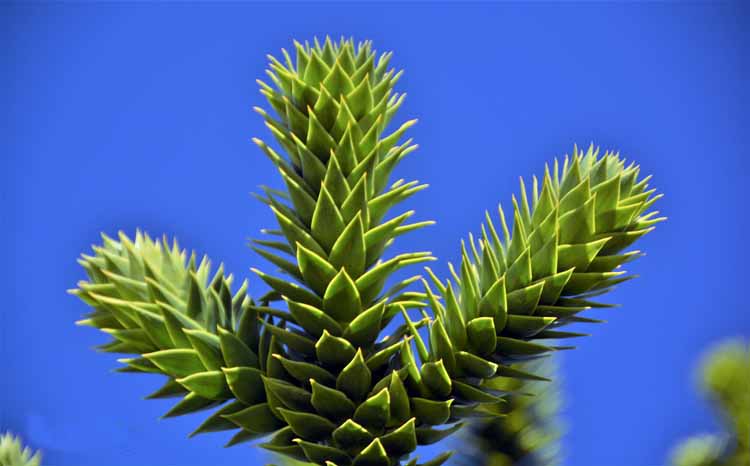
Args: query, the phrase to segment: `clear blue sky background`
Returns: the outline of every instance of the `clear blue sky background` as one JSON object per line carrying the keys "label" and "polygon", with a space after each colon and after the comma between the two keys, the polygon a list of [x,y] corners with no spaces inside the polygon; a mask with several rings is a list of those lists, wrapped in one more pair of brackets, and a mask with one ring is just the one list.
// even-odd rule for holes
{"label": "clear blue sky background", "polygon": [[[272,269],[245,246],[246,238],[273,224],[270,212],[247,194],[261,184],[280,185],[274,168],[249,141],[252,136],[270,137],[251,107],[264,104],[253,81],[264,74],[265,56],[298,40],[329,34],[372,39],[379,50],[395,50],[394,65],[407,69],[398,89],[409,94],[399,119],[420,118],[412,133],[422,148],[399,167],[398,176],[430,182],[431,187],[408,203],[420,219],[436,219],[437,225],[399,240],[397,250],[431,249],[442,261],[437,270],[458,257],[459,238],[477,229],[485,210],[511,198],[519,177],[542,173],[544,163],[592,140],[638,161],[666,196],[658,208],[671,219],[639,245],[649,255],[630,267],[643,278],[626,284],[610,297],[624,307],[599,314],[610,322],[588,330],[595,334],[563,359],[567,464],[579,466],[659,466],[679,438],[718,427],[694,387],[691,369],[704,348],[723,337],[750,334],[747,304],[748,148],[749,8],[738,3],[668,3],[650,4],[340,4],[3,4],[0,8],[0,108],[3,241],[0,403],[0,428],[12,429],[46,452],[46,466],[226,466],[261,463],[268,457],[247,445],[222,450],[225,435],[184,438],[203,416],[157,421],[170,402],[140,400],[162,382],[154,377],[110,373],[115,357],[90,351],[105,338],[93,330],[72,326],[86,308],[64,292],[84,276],[74,260],[105,232],[143,228],[154,234],[169,233],[243,277],[252,265]],[[251,288],[257,296],[265,289],[254,279]]]}

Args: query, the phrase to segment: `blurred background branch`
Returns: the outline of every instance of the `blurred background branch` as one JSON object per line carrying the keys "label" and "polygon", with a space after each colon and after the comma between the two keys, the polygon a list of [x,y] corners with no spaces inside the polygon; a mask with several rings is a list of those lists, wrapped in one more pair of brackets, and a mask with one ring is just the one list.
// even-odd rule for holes
{"label": "blurred background branch", "polygon": [[750,466],[750,347],[745,339],[732,339],[719,343],[704,356],[698,371],[698,385],[706,397],[711,401],[719,415],[723,428],[722,433],[697,435],[688,439],[676,447],[673,452],[671,462],[673,466]]}

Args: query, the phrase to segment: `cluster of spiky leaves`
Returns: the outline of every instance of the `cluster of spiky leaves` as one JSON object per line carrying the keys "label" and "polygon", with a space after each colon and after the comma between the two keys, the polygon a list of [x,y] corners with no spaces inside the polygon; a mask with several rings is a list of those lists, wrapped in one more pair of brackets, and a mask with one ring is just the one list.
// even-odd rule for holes
{"label": "cluster of spiky leaves", "polygon": [[705,434],[690,438],[677,447],[672,454],[672,464],[676,466],[750,466],[750,345],[740,340],[729,340],[718,345],[705,356],[699,371],[699,383],[702,390],[718,408],[725,431],[723,435]]}
{"label": "cluster of spiky leaves", "polygon": [[[560,400],[556,361],[546,357],[545,359],[517,364],[518,368],[527,372],[533,372],[550,380],[526,380],[515,378],[502,378],[503,389],[510,393],[505,397],[506,403],[503,408],[503,416],[495,418],[474,420],[464,431],[462,447],[459,457],[460,464],[468,466],[509,466],[522,464],[528,466],[553,466],[561,463],[561,459],[559,440],[562,428],[558,415]],[[499,386],[501,380],[494,382]]]}
{"label": "cluster of spiky leaves", "polygon": [[[426,293],[408,290],[420,275],[397,281],[393,275],[403,267],[432,260],[429,251],[383,256],[396,237],[432,222],[406,223],[414,212],[390,213],[398,204],[425,187],[417,181],[389,180],[394,167],[417,146],[401,139],[414,120],[389,131],[387,127],[405,97],[392,91],[401,74],[389,68],[390,52],[377,56],[369,42],[327,41],[295,45],[295,58],[283,50],[283,62],[269,56],[271,85],[258,81],[275,115],[258,108],[282,153],[258,139],[254,140],[279,170],[286,190],[265,188],[259,197],[274,212],[279,228],[264,231],[268,236],[255,242],[254,249],[283,272],[282,278],[253,269],[272,290],[256,305],[246,294],[245,284],[234,295],[221,267],[211,278],[208,264],[168,244],[137,234],[135,240],[104,238],[104,244],[80,261],[91,279],[72,291],[95,309],[83,323],[102,329],[115,339],[102,350],[140,355],[123,361],[127,371],[165,374],[170,380],[153,397],[184,396],[167,415],[177,415],[226,404],[211,415],[195,433],[239,428],[230,445],[273,433],[263,447],[288,457],[327,466],[415,466],[418,459],[408,459],[417,446],[435,443],[459,429],[465,417],[506,415],[507,378],[538,380],[540,376],[518,368],[518,363],[556,349],[530,340],[576,336],[554,328],[567,323],[588,320],[575,314],[588,307],[602,306],[589,299],[625,279],[612,270],[639,253],[619,253],[660,220],[645,212],[655,200],[633,165],[627,167],[616,155],[578,154],[546,177],[540,192],[535,181],[531,206],[524,190],[517,208],[512,239],[501,213],[503,242],[489,219],[478,246],[471,240],[472,259],[464,247],[460,278],[454,271],[457,289],[431,276],[445,302],[426,285]],[[422,309],[422,321],[411,321],[407,310],[424,307],[428,300],[435,320]],[[399,315],[405,322],[384,338],[380,334]],[[421,466],[439,466],[451,455],[447,452]],[[426,345],[418,329],[427,325],[430,345]]]}
{"label": "cluster of spiky leaves", "polygon": [[[222,264],[212,275],[210,260],[205,256],[198,263],[195,252],[188,256],[175,241],[170,245],[165,236],[160,242],[138,231],[133,241],[121,232],[118,241],[103,235],[103,246],[94,246],[94,256],[83,254],[79,262],[87,272],[90,281],[82,281],[71,292],[93,307],[93,312],[77,324],[95,327],[112,336],[112,341],[100,347],[101,351],[140,355],[134,358],[119,359],[125,366],[119,371],[164,374],[169,380],[148,398],[183,397],[164,417],[182,415],[216,407],[227,401],[232,400],[209,417],[193,434],[245,427],[244,419],[271,418],[261,380],[272,351],[270,335],[262,329],[252,299],[247,296],[247,281],[232,295],[233,275],[225,275]],[[265,434],[268,430],[243,428],[229,441],[233,444]]]}
{"label": "cluster of spiky leaves", "polygon": [[39,466],[41,461],[41,452],[34,452],[29,448],[24,446],[19,438],[8,432],[7,432],[0,437],[0,466]]}
{"label": "cluster of spiky leaves", "polygon": [[[435,419],[429,402],[409,397],[405,385],[409,368],[397,356],[408,343],[406,326],[378,342],[382,329],[405,309],[422,305],[422,294],[402,290],[419,278],[413,276],[384,290],[386,281],[401,267],[433,259],[428,252],[402,254],[386,260],[382,259],[385,249],[400,235],[431,222],[405,223],[413,211],[388,217],[389,209],[426,186],[401,180],[389,185],[390,172],[402,158],[416,148],[410,141],[398,142],[413,120],[388,133],[384,131],[404,97],[391,91],[400,74],[387,69],[391,53],[376,56],[368,41],[357,46],[347,39],[335,45],[328,38],[323,45],[296,44],[296,61],[284,50],[284,63],[271,57],[269,76],[275,87],[261,82],[261,90],[277,114],[278,119],[258,109],[289,159],[282,157],[260,140],[255,141],[278,167],[288,191],[282,192],[266,189],[262,199],[274,211],[280,230],[269,232],[278,238],[258,241],[256,250],[289,276],[283,279],[255,271],[286,303],[287,310],[262,309],[277,320],[278,326],[267,322],[266,327],[283,346],[265,384],[275,416],[286,425],[263,447],[290,456],[320,464],[388,466],[398,464],[420,444],[434,443],[448,433],[430,428],[446,419]],[[439,464],[445,457],[426,464]]]}
{"label": "cluster of spiky leaves", "polygon": [[558,330],[562,326],[576,322],[597,322],[578,314],[590,308],[608,306],[591,299],[632,277],[617,269],[624,263],[640,256],[639,251],[621,252],[635,241],[653,229],[653,225],[663,220],[648,210],[660,196],[647,186],[650,176],[639,180],[639,166],[628,164],[616,154],[607,152],[602,157],[592,145],[585,153],[576,149],[570,158],[566,157],[561,169],[556,160],[552,170],[546,169],[542,185],[534,178],[530,201],[522,179],[520,199],[513,198],[513,230],[509,230],[502,207],[499,211],[502,240],[488,213],[479,238],[469,237],[469,248],[463,245],[460,271],[450,268],[455,285],[449,280],[442,282],[430,271],[432,281],[444,298],[444,304],[438,300],[428,283],[424,282],[430,304],[436,316],[430,326],[429,351],[420,343],[422,358],[442,373],[441,386],[432,387],[429,379],[425,380],[433,393],[457,391],[457,398],[471,407],[478,403],[495,403],[503,389],[493,384],[492,376],[536,378],[534,374],[512,367],[513,363],[533,359],[566,347],[544,345],[539,340],[576,337],[582,334]]}

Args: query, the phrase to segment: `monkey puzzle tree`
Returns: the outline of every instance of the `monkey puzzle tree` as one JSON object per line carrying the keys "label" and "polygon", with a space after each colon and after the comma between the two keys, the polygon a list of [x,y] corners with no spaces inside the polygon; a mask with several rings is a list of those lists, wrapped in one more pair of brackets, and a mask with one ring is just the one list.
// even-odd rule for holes
{"label": "monkey puzzle tree", "polygon": [[[416,181],[390,180],[398,163],[418,147],[403,137],[415,120],[388,129],[405,96],[393,90],[402,73],[389,68],[391,53],[377,55],[368,42],[325,40],[323,44],[296,44],[292,55],[283,49],[281,59],[269,57],[268,82],[258,81],[272,112],[258,108],[280,151],[258,139],[253,139],[277,169],[286,189],[265,188],[258,198],[272,210],[277,222],[253,248],[279,270],[282,276],[252,269],[271,290],[257,301],[248,297],[246,281],[236,289],[232,275],[172,243],[140,234],[108,238],[80,261],[90,278],[71,291],[95,309],[82,323],[97,327],[114,338],[103,350],[136,355],[122,360],[123,370],[167,375],[167,383],[151,397],[182,397],[166,416],[176,416],[207,409],[215,410],[192,434],[232,429],[230,445],[268,436],[262,447],[288,457],[326,466],[375,466],[416,465],[415,448],[440,441],[460,428],[466,419],[506,415],[507,379],[528,380],[540,377],[518,364],[567,347],[543,343],[580,335],[560,329],[569,323],[592,321],[579,313],[603,305],[594,299],[629,277],[618,267],[640,255],[638,251],[622,252],[662,219],[649,210],[658,197],[635,165],[610,152],[602,154],[592,146],[546,168],[541,181],[534,178],[530,190],[523,183],[508,220],[502,208],[496,221],[488,214],[480,234],[462,245],[460,266],[444,281],[428,268],[429,283],[418,275],[396,281],[396,271],[435,259],[428,252],[386,253],[397,237],[429,225],[429,221],[409,222],[415,212],[397,210],[403,201],[427,186]],[[421,465],[441,465],[451,454],[447,452]]]}

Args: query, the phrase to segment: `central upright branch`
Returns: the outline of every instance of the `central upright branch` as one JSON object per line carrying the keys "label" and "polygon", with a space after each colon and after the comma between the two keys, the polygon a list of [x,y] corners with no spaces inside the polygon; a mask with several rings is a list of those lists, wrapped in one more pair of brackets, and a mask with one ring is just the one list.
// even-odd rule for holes
{"label": "central upright branch", "polygon": [[290,277],[285,280],[255,271],[286,303],[288,311],[266,308],[260,310],[268,316],[265,325],[272,337],[265,383],[269,404],[280,425],[287,424],[265,447],[299,458],[320,463],[330,461],[339,464],[396,464],[422,440],[425,444],[438,436],[430,430],[432,408],[413,407],[404,384],[409,370],[397,356],[407,343],[408,326],[376,344],[380,332],[403,309],[422,305],[422,294],[404,291],[418,276],[403,280],[384,291],[386,281],[401,267],[433,259],[429,252],[406,253],[383,261],[382,256],[395,237],[432,222],[406,223],[413,210],[389,217],[389,211],[400,202],[427,186],[414,181],[389,183],[390,174],[399,161],[417,147],[409,140],[399,141],[415,120],[408,121],[389,134],[384,131],[405,98],[392,90],[402,73],[389,68],[390,52],[377,57],[368,41],[357,45],[346,39],[335,45],[327,38],[324,44],[306,45],[296,43],[296,61],[284,50],[283,62],[269,56],[271,86],[259,80],[261,91],[277,114],[276,118],[257,108],[287,157],[280,155],[264,142],[255,140],[278,168],[288,192],[266,189],[262,199],[274,211],[280,230],[267,232],[276,238],[258,241],[256,250]]}

